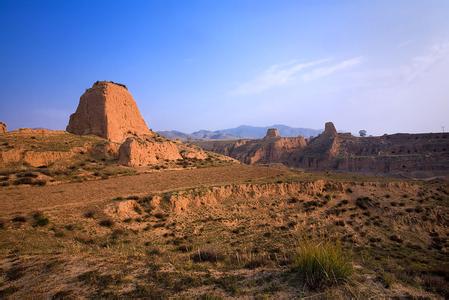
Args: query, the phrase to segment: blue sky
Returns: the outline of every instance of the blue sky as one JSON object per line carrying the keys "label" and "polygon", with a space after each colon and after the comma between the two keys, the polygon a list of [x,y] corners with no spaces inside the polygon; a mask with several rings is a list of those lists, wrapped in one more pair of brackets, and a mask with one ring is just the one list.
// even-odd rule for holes
{"label": "blue sky", "polygon": [[400,1],[281,1],[218,0],[190,1],[101,1],[85,0],[45,1],[0,0],[0,120],[7,122],[10,128],[28,127],[65,128],[70,114],[75,111],[80,95],[97,80],[110,80],[126,84],[135,98],[144,117],[151,128],[157,130],[175,129],[188,132],[200,129],[222,129],[243,124],[260,126],[280,123],[298,127],[322,128],[325,121],[333,120],[337,129],[355,132],[362,128],[373,134],[404,132],[438,132],[444,126],[449,129],[449,0]]}

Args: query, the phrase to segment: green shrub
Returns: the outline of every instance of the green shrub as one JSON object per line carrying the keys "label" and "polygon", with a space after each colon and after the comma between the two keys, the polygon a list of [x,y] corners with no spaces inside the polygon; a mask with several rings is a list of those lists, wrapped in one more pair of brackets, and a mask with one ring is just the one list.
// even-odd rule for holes
{"label": "green shrub", "polygon": [[339,243],[335,244],[327,242],[318,243],[310,241],[303,241],[298,247],[293,259],[293,269],[307,286],[312,289],[316,289],[325,285],[337,284],[348,280],[352,272],[352,264],[348,256],[344,252]]}
{"label": "green shrub", "polygon": [[34,221],[33,226],[34,227],[40,226],[39,227],[45,226],[49,223],[49,219],[46,217],[40,212],[34,212],[32,216]]}

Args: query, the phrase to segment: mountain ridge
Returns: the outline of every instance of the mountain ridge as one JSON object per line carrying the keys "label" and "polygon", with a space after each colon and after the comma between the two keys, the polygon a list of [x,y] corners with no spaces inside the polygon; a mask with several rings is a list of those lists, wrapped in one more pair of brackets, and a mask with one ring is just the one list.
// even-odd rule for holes
{"label": "mountain ridge", "polygon": [[237,127],[219,130],[199,130],[192,133],[186,133],[176,130],[158,131],[159,134],[169,139],[192,140],[222,140],[245,139],[259,139],[264,137],[269,128],[277,128],[279,131],[281,136],[286,137],[293,137],[302,136],[307,138],[319,135],[322,131],[322,129],[301,128],[296,128],[281,124],[275,124],[271,126],[261,126],[241,125]]}

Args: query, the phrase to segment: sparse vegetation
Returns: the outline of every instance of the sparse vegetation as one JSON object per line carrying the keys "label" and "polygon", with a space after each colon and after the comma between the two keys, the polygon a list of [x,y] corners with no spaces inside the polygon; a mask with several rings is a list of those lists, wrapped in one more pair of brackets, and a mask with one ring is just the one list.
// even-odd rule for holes
{"label": "sparse vegetation", "polygon": [[352,273],[352,264],[348,257],[347,252],[346,254],[339,243],[335,244],[328,242],[322,242],[320,243],[309,240],[305,240],[301,242],[293,259],[293,269],[299,277],[309,288],[316,289],[325,285],[329,285],[336,284],[347,281],[350,277]]}
{"label": "sparse vegetation", "polygon": [[100,221],[99,224],[100,226],[107,227],[111,227],[115,224],[114,223],[111,219],[104,219]]}
{"label": "sparse vegetation", "polygon": [[17,216],[13,217],[11,221],[17,223],[23,223],[27,221],[26,217],[22,216]]}
{"label": "sparse vegetation", "polygon": [[[389,190],[390,198],[385,197],[384,178],[372,179],[363,185],[360,179],[339,174],[291,173],[258,178],[233,179],[250,170],[244,167],[242,173],[233,171],[231,180],[225,170],[197,181],[198,172],[193,178],[173,180],[179,188],[174,189],[172,184],[160,179],[167,178],[163,172],[142,181],[152,183],[144,188],[132,182],[119,185],[121,198],[108,192],[106,197],[100,193],[86,202],[76,189],[83,189],[81,184],[58,185],[39,189],[29,188],[17,189],[24,195],[32,189],[33,194],[42,195],[19,211],[12,205],[0,216],[5,222],[1,232],[8,250],[3,252],[4,257],[20,257],[16,264],[22,266],[22,254],[33,264],[33,280],[24,279],[34,288],[56,273],[55,282],[59,284],[63,278],[80,278],[75,283],[87,289],[80,294],[88,298],[162,297],[187,298],[216,294],[225,297],[259,297],[275,298],[282,294],[289,298],[319,295],[326,297],[355,297],[366,298],[374,294],[384,296],[405,296],[402,287],[415,297],[426,295],[437,298],[446,296],[444,268],[445,264],[444,252],[447,247],[447,229],[443,226],[448,204],[434,198],[447,196],[435,189],[442,183],[419,183],[421,195],[414,194],[415,187],[409,188],[407,182],[396,191]],[[64,268],[48,268],[40,262],[42,257],[39,253],[45,253],[47,259],[59,259]],[[38,219],[48,219],[47,227],[33,227],[36,222],[32,212],[37,209],[41,212]],[[326,184],[322,190],[306,186],[322,179],[326,175]],[[69,280],[60,294],[74,295],[72,284]],[[79,262],[73,253],[82,253],[89,265],[89,269]],[[175,208],[171,204],[176,196],[186,202]],[[215,176],[219,178],[216,186],[203,183]],[[296,253],[292,241],[305,239],[306,243],[300,243]],[[280,179],[285,190],[278,191],[275,185]],[[305,187],[299,191],[290,188],[289,184],[296,188],[298,182]],[[61,192],[65,187],[71,188],[74,195]],[[109,186],[109,182],[95,182],[90,184]],[[357,274],[353,277],[352,262],[357,266]],[[23,216],[23,221],[13,221],[13,216]],[[70,204],[69,209],[59,204],[66,201]],[[347,185],[354,189],[353,193],[346,192]],[[21,295],[21,291],[12,291],[12,296]],[[7,180],[15,180],[16,170]],[[2,189],[3,194],[10,193],[9,189]],[[70,254],[70,261],[65,260],[66,254]],[[6,286],[15,283],[5,280]],[[146,178],[147,173],[135,179]],[[342,242],[331,243],[334,238]],[[153,181],[163,182],[156,186]]]}
{"label": "sparse vegetation", "polygon": [[211,262],[213,263],[224,260],[224,256],[220,253],[216,251],[211,249],[203,250],[198,249],[195,253],[191,255],[191,258],[193,262],[198,262],[196,263],[203,262]]}
{"label": "sparse vegetation", "polygon": [[95,215],[95,211],[91,210],[87,211],[82,215],[86,218],[93,218]]}
{"label": "sparse vegetation", "polygon": [[40,227],[45,226],[49,224],[49,219],[45,216],[44,216],[42,212],[36,212],[34,213],[33,213],[32,217],[34,221],[33,226],[36,227]]}

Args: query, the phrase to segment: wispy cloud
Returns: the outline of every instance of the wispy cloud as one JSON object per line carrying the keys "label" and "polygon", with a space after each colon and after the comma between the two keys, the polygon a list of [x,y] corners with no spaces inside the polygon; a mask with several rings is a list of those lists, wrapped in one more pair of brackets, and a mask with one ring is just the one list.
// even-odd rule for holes
{"label": "wispy cloud", "polygon": [[361,63],[362,59],[361,57],[357,57],[328,65],[332,60],[328,58],[303,63],[299,63],[296,61],[284,64],[278,64],[271,66],[253,79],[240,85],[235,89],[231,91],[231,95],[249,95],[261,93],[268,90],[285,85],[297,78],[300,73],[304,73],[299,78],[305,81],[309,81],[314,80],[331,75],[339,71],[352,67]]}
{"label": "wispy cloud", "polygon": [[407,84],[413,81],[418,77],[427,72],[433,67],[441,61],[449,58],[449,43],[440,43],[438,44],[434,44],[425,55],[417,56],[413,58],[411,64],[408,65],[401,68],[402,77]]}
{"label": "wispy cloud", "polygon": [[397,46],[397,48],[400,49],[404,48],[412,44],[413,42],[413,40],[409,39],[410,40],[406,40],[402,42],[400,42]]}
{"label": "wispy cloud", "polygon": [[236,95],[242,95],[257,94],[270,89],[277,87],[282,86],[293,80],[298,73],[307,68],[322,64],[329,61],[329,59],[322,59],[303,63],[299,63],[295,61],[289,62],[291,63],[273,65],[251,80],[242,84],[235,89],[231,91],[231,94]]}
{"label": "wispy cloud", "polygon": [[321,67],[315,69],[303,75],[302,78],[305,81],[309,81],[319,79],[324,77],[329,76],[337,72],[357,65],[361,63],[362,61],[362,57],[357,57],[355,58],[351,58],[329,66]]}

